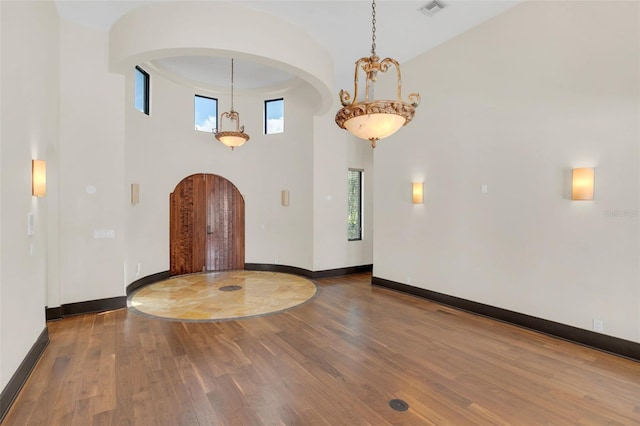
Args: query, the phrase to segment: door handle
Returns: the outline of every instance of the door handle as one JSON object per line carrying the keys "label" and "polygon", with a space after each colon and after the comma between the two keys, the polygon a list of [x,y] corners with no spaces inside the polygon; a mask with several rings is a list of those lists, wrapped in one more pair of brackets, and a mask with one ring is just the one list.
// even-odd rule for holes
{"label": "door handle", "polygon": [[211,226],[209,225],[207,225],[207,234],[213,234],[213,231]]}

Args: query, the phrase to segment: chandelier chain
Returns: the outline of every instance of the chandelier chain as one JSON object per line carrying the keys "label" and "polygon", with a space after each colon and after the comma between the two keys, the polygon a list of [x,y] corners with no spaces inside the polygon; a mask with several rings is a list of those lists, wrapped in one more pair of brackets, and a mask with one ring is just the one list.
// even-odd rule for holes
{"label": "chandelier chain", "polygon": [[231,112],[235,111],[234,110],[234,106],[233,102],[234,98],[234,60],[232,57],[231,64]]}
{"label": "chandelier chain", "polygon": [[372,56],[376,56],[376,5],[375,0],[373,0],[372,5],[372,43],[371,52]]}

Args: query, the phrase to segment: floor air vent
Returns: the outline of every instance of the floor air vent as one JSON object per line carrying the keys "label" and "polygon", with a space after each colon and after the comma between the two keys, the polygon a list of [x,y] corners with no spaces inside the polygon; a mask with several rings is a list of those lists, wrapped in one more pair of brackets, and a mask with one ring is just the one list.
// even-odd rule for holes
{"label": "floor air vent", "polygon": [[408,410],[409,406],[404,400],[398,399],[392,399],[389,403],[390,407],[394,410],[397,411],[404,411]]}

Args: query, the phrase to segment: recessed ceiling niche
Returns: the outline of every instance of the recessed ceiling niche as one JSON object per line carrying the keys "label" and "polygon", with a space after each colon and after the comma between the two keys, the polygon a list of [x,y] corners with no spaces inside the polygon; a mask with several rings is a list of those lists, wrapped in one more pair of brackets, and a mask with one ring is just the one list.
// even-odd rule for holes
{"label": "recessed ceiling niche", "polygon": [[[178,56],[156,59],[150,62],[156,69],[167,77],[182,83],[197,87],[227,88],[229,84],[230,73],[229,68],[229,58],[218,56]],[[234,82],[235,89],[248,90],[273,88],[286,86],[295,80],[296,76],[286,71],[256,62],[244,59],[235,59]]]}

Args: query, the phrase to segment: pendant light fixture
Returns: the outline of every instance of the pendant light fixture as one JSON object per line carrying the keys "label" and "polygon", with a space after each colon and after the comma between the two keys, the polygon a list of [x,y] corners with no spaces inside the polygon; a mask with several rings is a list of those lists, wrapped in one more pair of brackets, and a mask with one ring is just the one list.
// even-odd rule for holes
{"label": "pendant light fixture", "polygon": [[[376,52],[376,1],[372,1],[372,39],[371,56],[360,58],[355,64],[354,96],[352,100],[350,93],[344,90],[340,90],[340,98],[343,108],[338,111],[335,120],[339,127],[347,130],[357,137],[369,140],[374,149],[377,141],[393,134],[401,127],[409,123],[415,115],[415,109],[419,104],[421,99],[419,94],[411,93],[408,97],[410,102],[403,102],[401,92],[401,74],[399,62],[391,58],[387,58],[381,61]],[[392,64],[397,72],[397,100],[374,100],[373,88],[379,71],[385,74]],[[366,81],[364,101],[358,101],[358,78],[360,67],[365,72]]]}
{"label": "pendant light fixture", "polygon": [[234,61],[232,57],[231,62],[231,108],[229,112],[225,112],[221,114],[218,125],[222,128],[222,121],[224,117],[231,121],[235,121],[235,130],[224,131],[216,129],[212,129],[216,139],[233,150],[236,147],[243,145],[250,138],[248,134],[244,133],[244,126],[240,126],[239,113],[234,110]]}

